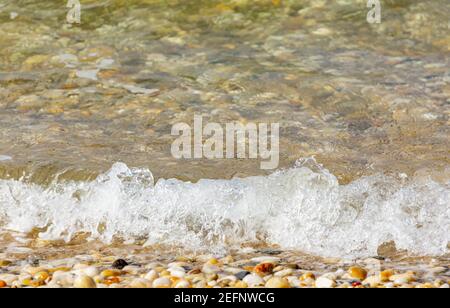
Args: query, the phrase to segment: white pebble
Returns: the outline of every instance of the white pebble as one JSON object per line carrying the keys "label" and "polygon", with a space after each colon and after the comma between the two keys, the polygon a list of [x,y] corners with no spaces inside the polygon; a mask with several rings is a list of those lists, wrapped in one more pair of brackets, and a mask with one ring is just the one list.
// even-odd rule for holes
{"label": "white pebble", "polygon": [[220,271],[220,268],[218,266],[209,264],[205,264],[202,269],[202,272],[206,274],[214,274]]}
{"label": "white pebble", "polygon": [[254,287],[261,286],[265,285],[265,281],[259,276],[255,274],[249,274],[242,280],[250,287]]}
{"label": "white pebble", "polygon": [[190,287],[190,283],[188,281],[184,280],[181,280],[177,282],[175,286],[175,288],[188,288]]}
{"label": "white pebble", "polygon": [[319,288],[332,288],[336,286],[336,282],[333,280],[329,278],[322,276],[323,277],[319,277],[316,281],[316,287]]}
{"label": "white pebble", "polygon": [[280,262],[280,258],[268,256],[262,256],[264,257],[260,257],[252,258],[251,260],[252,262],[261,263],[275,263],[275,264]]}
{"label": "white pebble", "polygon": [[279,271],[274,274],[275,277],[283,277],[291,275],[293,272],[293,270],[291,269],[287,269]]}
{"label": "white pebble", "polygon": [[168,278],[164,277],[163,278],[159,278],[153,281],[153,288],[169,288],[171,286],[171,282]]}
{"label": "white pebble", "polygon": [[96,284],[92,278],[88,276],[84,275],[77,277],[74,282],[74,287],[77,288],[96,288]]}
{"label": "white pebble", "polygon": [[144,276],[144,278],[150,281],[153,281],[159,277],[158,273],[154,270],[152,270]]}
{"label": "white pebble", "polygon": [[152,282],[146,279],[140,278],[136,278],[138,279],[134,279],[130,284],[130,287],[133,288],[138,288],[142,289],[143,288],[151,288],[152,286]]}

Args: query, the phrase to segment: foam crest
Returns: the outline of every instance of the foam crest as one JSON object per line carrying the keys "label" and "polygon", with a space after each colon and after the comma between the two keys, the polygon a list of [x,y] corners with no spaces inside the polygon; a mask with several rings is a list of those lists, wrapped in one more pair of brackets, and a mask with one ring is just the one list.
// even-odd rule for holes
{"label": "foam crest", "polygon": [[111,170],[92,182],[74,183],[56,183],[47,188],[24,182],[7,180],[0,181],[0,229],[28,232],[34,228],[45,229],[40,235],[43,239],[63,239],[67,241],[80,232],[90,233],[92,239],[99,239],[107,243],[119,238],[127,241],[146,240],[148,244],[164,244],[180,246],[188,249],[217,252],[249,242],[264,242],[319,255],[328,256],[358,257],[376,255],[378,246],[386,242],[395,241],[397,248],[421,255],[441,255],[447,253],[450,240],[450,194],[449,183],[441,184],[430,180],[411,180],[405,183],[398,179],[382,175],[361,178],[347,185],[339,185],[336,177],[316,164],[310,169],[303,162],[291,169],[277,172],[269,176],[227,180],[202,180],[197,183],[183,182],[175,179],[154,181],[150,170],[132,169],[121,163],[115,163]]}

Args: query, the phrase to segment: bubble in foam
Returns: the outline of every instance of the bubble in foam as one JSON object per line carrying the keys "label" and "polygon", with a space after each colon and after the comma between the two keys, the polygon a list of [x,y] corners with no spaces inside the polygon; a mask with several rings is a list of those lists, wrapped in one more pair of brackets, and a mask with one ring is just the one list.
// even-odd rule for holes
{"label": "bubble in foam", "polygon": [[121,163],[114,164],[110,171],[98,177],[96,181],[79,183],[58,183],[46,189],[36,185],[15,181],[0,180],[0,226],[4,229],[26,232],[36,227],[46,229],[39,235],[45,239],[69,239],[79,232],[91,233],[91,237],[109,243],[116,237],[126,240],[146,239],[148,244],[162,244],[175,245],[194,250],[222,251],[248,242],[263,241],[289,249],[294,249],[325,256],[358,257],[376,255],[377,249],[384,242],[394,241],[399,249],[405,249],[415,254],[426,255],[441,255],[448,252],[450,228],[449,185],[427,180],[411,180],[407,182],[383,175],[364,177],[347,185],[339,185],[336,177],[313,161],[307,160],[288,170],[278,171],[269,176],[227,180],[202,180],[197,183],[182,182],[174,179],[154,181],[151,172],[145,169],[131,169]]}

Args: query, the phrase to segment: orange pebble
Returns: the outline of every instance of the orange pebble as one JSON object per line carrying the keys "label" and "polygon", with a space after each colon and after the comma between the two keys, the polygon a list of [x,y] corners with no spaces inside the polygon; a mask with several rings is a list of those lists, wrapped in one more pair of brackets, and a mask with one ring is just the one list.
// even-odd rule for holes
{"label": "orange pebble", "polygon": [[264,263],[256,266],[254,270],[255,270],[256,273],[270,273],[272,272],[274,268],[274,264],[270,263]]}
{"label": "orange pebble", "polygon": [[0,280],[0,288],[3,288],[7,286],[7,283],[4,281]]}
{"label": "orange pebble", "polygon": [[120,283],[120,278],[118,277],[109,277],[103,282],[107,285],[117,284]]}

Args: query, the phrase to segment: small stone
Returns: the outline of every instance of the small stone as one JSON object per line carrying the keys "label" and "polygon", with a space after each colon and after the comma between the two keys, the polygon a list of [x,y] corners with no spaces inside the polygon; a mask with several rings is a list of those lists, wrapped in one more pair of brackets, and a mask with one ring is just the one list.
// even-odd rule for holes
{"label": "small stone", "polygon": [[117,270],[104,270],[101,274],[102,277],[106,278],[116,276],[120,276],[121,272]]}
{"label": "small stone", "polygon": [[210,287],[214,287],[219,283],[217,281],[213,280],[211,281],[210,281],[206,284]]}
{"label": "small stone", "polygon": [[255,267],[254,270],[257,273],[265,274],[268,273],[272,273],[274,269],[274,264],[270,263],[262,263],[264,264],[260,264]]}
{"label": "small stone", "polygon": [[7,286],[7,283],[5,281],[1,280],[0,281],[0,288],[3,288]]}
{"label": "small stone", "polygon": [[246,271],[242,271],[236,274],[235,275],[238,280],[243,280],[246,276],[250,274],[250,272]]}
{"label": "small stone", "polygon": [[248,288],[248,287],[247,283],[246,283],[242,281],[239,281],[234,284],[234,288]]}
{"label": "small stone", "polygon": [[336,286],[336,282],[333,280],[327,277],[322,276],[317,279],[315,284],[316,286],[316,288],[333,288]]}
{"label": "small stone", "polygon": [[250,287],[264,286],[265,285],[265,281],[259,276],[255,274],[249,274],[251,275],[247,275],[243,280],[243,282],[244,282]]}
{"label": "small stone", "polygon": [[48,272],[44,271],[38,273],[34,276],[34,280],[40,281],[44,281],[48,279],[49,277],[49,276]]}
{"label": "small stone", "polygon": [[206,274],[211,274],[216,273],[220,271],[220,268],[218,266],[211,264],[205,264],[202,269],[202,272]]}
{"label": "small stone", "polygon": [[202,270],[201,272],[201,269],[195,268],[188,272],[189,275],[196,275],[201,274]]}
{"label": "small stone", "polygon": [[0,276],[0,280],[3,280],[7,285],[11,285],[12,283],[18,279],[19,278],[15,275],[9,274],[1,274]]}
{"label": "small stone", "polygon": [[381,283],[382,282],[380,276],[369,276],[371,277],[367,277],[363,282],[364,285],[368,285],[372,288],[374,288],[378,287]]}
{"label": "small stone", "polygon": [[152,286],[152,282],[146,279],[140,278],[136,278],[138,279],[134,279],[130,284],[130,287],[133,288],[140,289],[147,288],[151,288]]}
{"label": "small stone", "polygon": [[389,278],[390,280],[391,281],[398,285],[407,284],[411,282],[415,281],[415,275],[412,273],[406,273],[404,274],[394,275]]}
{"label": "small stone", "polygon": [[380,278],[382,282],[386,282],[390,280],[390,277],[394,275],[394,271],[392,270],[385,270],[380,273]]}
{"label": "small stone", "polygon": [[279,271],[274,274],[275,277],[285,277],[291,275],[294,271],[291,269],[286,269]]}
{"label": "small stone", "polygon": [[105,284],[109,286],[116,284],[119,284],[121,280],[120,279],[120,278],[116,276],[111,276],[113,277],[108,277],[102,282]]}
{"label": "small stone", "polygon": [[183,279],[179,281],[175,283],[174,289],[175,288],[189,288],[191,287],[190,283],[186,280]]}
{"label": "small stone", "polygon": [[126,261],[122,259],[117,259],[119,260],[114,261],[112,265],[113,268],[116,269],[122,270],[124,268],[129,265]]}
{"label": "small stone", "polygon": [[215,258],[213,258],[209,260],[208,263],[208,264],[215,265],[219,264],[219,261]]}
{"label": "small stone", "polygon": [[423,283],[425,284],[421,284],[417,286],[416,287],[416,288],[425,289],[431,289],[436,288],[430,283]]}
{"label": "small stone", "polygon": [[158,273],[154,270],[152,270],[144,276],[145,279],[153,282],[153,281],[159,277]]}
{"label": "small stone", "polygon": [[315,280],[315,278],[316,278],[314,274],[310,272],[306,272],[308,273],[304,273],[300,278],[301,281],[304,281],[310,279]]}
{"label": "small stone", "polygon": [[86,267],[79,270],[79,272],[83,274],[92,278],[98,275],[99,273],[98,269],[94,266],[88,266],[90,267]]}
{"label": "small stone", "polygon": [[7,260],[0,260],[0,267],[6,267],[12,264],[12,262]]}
{"label": "small stone", "polygon": [[169,270],[170,274],[174,277],[181,278],[185,277],[186,273],[182,270],[177,269],[175,270]]}
{"label": "small stone", "polygon": [[[53,273],[53,275],[52,279],[49,284],[50,285],[55,286],[68,287],[72,286],[74,283],[74,279],[72,274],[67,272],[61,271],[57,271]],[[79,275],[82,276],[86,276],[84,275]]]}
{"label": "small stone", "polygon": [[262,264],[263,263],[267,263],[278,264],[280,262],[280,258],[269,256],[264,256],[262,257],[252,258],[251,261],[253,262]]}
{"label": "small stone", "polygon": [[81,289],[86,288],[96,288],[96,284],[92,278],[88,276],[84,275],[80,276],[74,281],[74,287],[77,288]]}
{"label": "small stone", "polygon": [[140,272],[141,268],[137,266],[129,265],[125,267],[124,267],[122,271],[127,274],[137,276]]}
{"label": "small stone", "polygon": [[265,287],[274,289],[277,288],[277,289],[282,288],[290,288],[290,285],[287,279],[278,277],[273,277],[266,283]]}
{"label": "small stone", "polygon": [[356,267],[351,267],[348,271],[348,273],[351,277],[362,281],[362,280],[366,279],[367,275],[367,271],[364,269],[360,267],[358,267],[354,266]]}
{"label": "small stone", "polygon": [[153,281],[153,288],[170,288],[171,284],[171,282],[169,278],[165,277],[161,278],[159,278]]}
{"label": "small stone", "polygon": [[28,266],[24,268],[24,272],[25,272],[33,276],[40,272],[45,271],[45,269],[41,267],[38,267]]}

